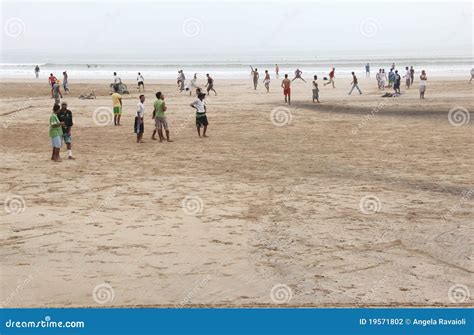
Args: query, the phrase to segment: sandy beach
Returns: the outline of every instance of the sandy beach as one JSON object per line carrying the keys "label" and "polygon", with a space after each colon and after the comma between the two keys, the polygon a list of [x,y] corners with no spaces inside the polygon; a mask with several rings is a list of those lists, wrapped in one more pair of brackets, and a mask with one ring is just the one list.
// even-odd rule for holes
{"label": "sandy beach", "polygon": [[[174,80],[146,82],[145,143],[136,144],[133,124],[138,96],[134,81],[127,82],[132,94],[123,96],[124,110],[121,128],[108,124],[112,104],[107,81],[78,82],[70,79],[71,94],[65,96],[74,117],[73,152],[77,160],[68,160],[63,146],[61,163],[52,163],[48,124],[53,102],[45,79],[0,81],[1,195],[1,301],[3,307],[220,306],[458,306],[473,306],[474,180],[473,87],[466,78],[429,78],[425,101],[420,101],[417,82],[399,98],[382,98],[374,79],[359,78],[363,95],[348,95],[350,79],[336,79],[336,89],[321,86],[319,105],[311,103],[311,83],[293,82],[292,106],[284,106],[280,80],[273,78],[268,95],[262,84],[254,91],[250,80],[215,80],[216,95],[208,96],[209,139],[197,138],[193,108],[188,106],[195,98],[178,91]],[[160,89],[166,98],[172,143],[160,143],[151,140],[154,93]],[[78,96],[94,91],[96,100],[79,100]],[[452,292],[462,296],[466,299],[453,299]]]}

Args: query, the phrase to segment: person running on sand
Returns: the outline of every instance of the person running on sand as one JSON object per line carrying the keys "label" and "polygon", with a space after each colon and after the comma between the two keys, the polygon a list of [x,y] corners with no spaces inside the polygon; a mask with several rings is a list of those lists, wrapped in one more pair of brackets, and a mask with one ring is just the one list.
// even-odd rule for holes
{"label": "person running on sand", "polygon": [[283,92],[285,100],[285,103],[291,104],[291,91],[290,84],[291,86],[291,81],[292,80],[288,79],[288,74],[285,74],[285,79],[282,80],[281,87],[283,88]]}
{"label": "person running on sand", "polygon": [[265,77],[263,81],[265,87],[267,91],[268,94],[269,92],[270,79],[270,75],[268,71],[268,70],[265,70]]}
{"label": "person running on sand", "polygon": [[324,86],[329,85],[327,84],[332,84],[332,87],[335,88],[335,84],[334,80],[335,76],[335,68],[332,68],[332,69],[329,74],[329,81],[325,83],[324,82]]}
{"label": "person running on sand", "polygon": [[114,125],[116,126],[120,126],[120,121],[122,113],[122,98],[120,94],[118,93],[119,87],[118,83],[113,86],[115,92],[111,95],[113,104],[114,121]]}
{"label": "person running on sand", "polygon": [[137,111],[134,122],[134,131],[137,135],[137,143],[144,143],[142,139],[143,138],[144,128],[144,116],[145,108],[144,104],[145,100],[145,96],[143,94],[139,96],[139,102],[137,105]]}
{"label": "person running on sand", "polygon": [[74,159],[73,155],[72,154],[72,136],[71,131],[73,124],[73,119],[72,112],[68,109],[67,108],[67,104],[64,100],[61,104],[61,108],[59,112],[58,117],[62,125],[63,139],[66,144],[68,152],[68,159]]}
{"label": "person running on sand", "polygon": [[471,77],[469,82],[471,85],[473,78],[474,80],[474,68],[472,68],[470,73],[471,75]]}
{"label": "person running on sand", "polygon": [[403,77],[406,81],[406,85],[407,89],[409,89],[411,84],[411,75],[408,65],[405,69],[406,71],[405,75]]}
{"label": "person running on sand", "polygon": [[39,77],[40,69],[41,68],[37,65],[36,64],[35,71],[35,75],[36,79]]}
{"label": "person running on sand", "polygon": [[204,86],[207,87],[207,92],[208,96],[211,90],[212,91],[217,95],[217,93],[214,88],[214,79],[209,75],[211,74],[206,74],[207,80],[207,84]]}
{"label": "person running on sand", "polygon": [[137,79],[137,88],[139,91],[140,92],[141,90],[141,86],[143,89],[143,91],[145,91],[144,80],[143,74],[142,76],[140,72],[138,72]]}
{"label": "person running on sand", "polygon": [[253,77],[254,90],[258,89],[257,88],[259,77],[258,69],[257,68],[253,69],[252,65],[251,68],[252,77]]}
{"label": "person running on sand", "polygon": [[52,142],[52,154],[51,159],[55,162],[61,162],[60,155],[60,149],[62,146],[62,138],[63,134],[62,129],[63,124],[59,120],[58,115],[60,110],[60,106],[58,104],[54,104],[52,113],[50,117],[49,124],[49,136]]}
{"label": "person running on sand", "polygon": [[394,84],[393,86],[395,93],[401,94],[400,93],[401,77],[398,73],[398,70],[395,70]]}
{"label": "person running on sand", "polygon": [[353,79],[351,83],[352,87],[350,91],[349,90],[348,95],[351,95],[352,92],[355,87],[359,92],[360,96],[362,93],[362,92],[359,87],[358,84],[358,80],[354,72],[350,73],[352,74]]}
{"label": "person running on sand", "polygon": [[199,138],[200,136],[201,138],[201,127],[203,127],[203,133],[202,137],[208,137],[206,134],[208,123],[207,117],[206,115],[207,109],[206,104],[204,100],[206,94],[202,93],[200,93],[197,100],[193,102],[190,106],[196,109],[196,126]]}
{"label": "person running on sand", "polygon": [[[155,120],[155,126],[159,136],[159,142],[162,142],[164,139],[163,133],[163,129],[165,130],[167,142],[174,142],[170,140],[169,131],[167,120],[165,113],[167,111],[167,107],[164,100],[165,98],[161,92],[157,92],[156,95],[157,100],[154,103],[154,108],[153,117]],[[154,132],[152,136],[152,140],[156,140],[155,136],[156,132]]]}
{"label": "person running on sand", "polygon": [[314,79],[312,83],[313,84],[313,88],[312,90],[313,94],[313,98],[312,99],[313,103],[315,103],[315,99],[318,103],[320,103],[319,98],[319,89],[317,81],[317,75],[314,75]]}
{"label": "person running on sand", "polygon": [[279,68],[278,64],[275,64],[275,71],[277,78],[279,75]]}
{"label": "person running on sand", "polygon": [[419,89],[420,95],[420,99],[424,99],[426,88],[427,76],[425,70],[423,70],[421,71],[420,80],[420,85]]}
{"label": "person running on sand", "polygon": [[291,80],[294,81],[296,79],[300,79],[306,83],[306,81],[301,77],[303,76],[301,76],[303,72],[301,70],[297,69],[296,69],[295,73],[295,77]]}
{"label": "person running on sand", "polygon": [[48,81],[51,87],[51,98],[54,98],[53,91],[53,87],[57,80],[57,78],[52,74],[54,73],[50,73],[50,75],[48,79]]}

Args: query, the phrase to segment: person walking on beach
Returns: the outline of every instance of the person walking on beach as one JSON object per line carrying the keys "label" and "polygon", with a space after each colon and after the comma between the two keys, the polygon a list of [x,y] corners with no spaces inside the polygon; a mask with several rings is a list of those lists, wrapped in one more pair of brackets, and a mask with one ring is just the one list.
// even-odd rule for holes
{"label": "person walking on beach", "polygon": [[40,67],[37,65],[36,64],[35,71],[35,76],[37,80],[39,77]]}
{"label": "person walking on beach", "polygon": [[122,113],[122,98],[121,96],[118,92],[119,88],[119,84],[116,84],[112,87],[114,88],[114,92],[111,97],[112,97],[113,106],[114,120],[114,125],[116,126],[120,126],[120,121]]}
{"label": "person walking on beach", "polygon": [[352,72],[352,75],[353,79],[351,83],[352,87],[348,94],[348,95],[352,95],[351,94],[354,88],[357,88],[358,92],[359,91],[360,96],[362,93],[362,92],[359,87],[358,84],[358,80],[354,72]]}
{"label": "person walking on beach", "polygon": [[61,162],[60,155],[60,149],[62,146],[62,138],[63,134],[62,129],[62,125],[58,117],[59,112],[61,107],[57,104],[54,104],[52,113],[49,120],[49,136],[52,142],[52,154],[51,159],[55,162]]}
{"label": "person walking on beach", "polygon": [[473,78],[474,80],[474,68],[472,68],[470,73],[471,75],[471,77],[469,82],[471,85]]}
{"label": "person walking on beach", "polygon": [[53,87],[57,80],[57,78],[52,74],[54,73],[50,73],[50,75],[48,79],[48,81],[51,87],[51,98],[54,98],[53,91]]}
{"label": "person walking on beach", "polygon": [[419,89],[420,93],[420,99],[424,99],[426,88],[427,76],[425,70],[423,70],[421,71],[420,80],[420,85]]}
{"label": "person walking on beach", "polygon": [[60,103],[60,99],[64,98],[60,90],[60,84],[59,80],[56,80],[52,87],[53,95],[54,100],[55,98],[55,103],[59,105]]}
{"label": "person walking on beach", "polygon": [[209,75],[211,74],[206,74],[207,80],[207,84],[204,86],[207,87],[207,92],[208,96],[211,90],[212,91],[217,95],[217,93],[214,88],[214,79]]}
{"label": "person walking on beach", "polygon": [[145,100],[145,96],[143,94],[139,96],[139,101],[137,105],[137,111],[134,122],[134,132],[136,133],[137,137],[137,143],[144,143],[142,139],[143,138],[144,128],[144,116],[145,108],[144,104]]}
{"label": "person walking on beach", "polygon": [[404,77],[406,81],[406,85],[407,89],[409,89],[411,84],[411,74],[409,69],[408,66],[405,69],[406,71],[405,75],[402,77]]}
{"label": "person walking on beach", "polygon": [[267,91],[268,94],[269,92],[270,79],[270,75],[268,71],[268,70],[265,70],[265,77],[263,81],[265,87]]}
{"label": "person walking on beach", "polygon": [[327,84],[332,84],[332,87],[335,88],[335,84],[334,80],[335,76],[335,68],[332,68],[332,69],[329,74],[329,81],[325,83],[324,82],[324,86],[329,85]]}
{"label": "person walking on beach", "polygon": [[289,106],[291,103],[291,89],[290,84],[291,86],[291,81],[288,77],[288,74],[285,74],[285,79],[283,79],[281,86],[283,88],[283,92],[285,101]]}
{"label": "person walking on beach", "polygon": [[306,83],[306,81],[301,77],[303,76],[301,76],[303,72],[301,70],[297,69],[296,69],[295,73],[295,77],[291,80],[294,81],[296,79],[300,79]]}
{"label": "person walking on beach", "polygon": [[61,104],[61,108],[58,115],[59,121],[61,122],[62,126],[63,139],[66,144],[68,152],[68,159],[74,159],[73,155],[72,154],[72,136],[71,132],[73,124],[73,119],[72,112],[67,108],[67,104],[64,100]]}
{"label": "person walking on beach", "polygon": [[319,98],[319,89],[317,81],[317,75],[314,75],[314,79],[312,83],[313,85],[313,90],[312,88],[313,95],[312,99],[313,103],[315,103],[315,99],[318,103],[320,103]]}
{"label": "person walking on beach", "polygon": [[68,75],[66,71],[64,71],[63,74],[63,88],[65,93],[66,93],[70,92],[68,82]]}
{"label": "person walking on beach", "polygon": [[[155,126],[159,136],[159,142],[162,142],[164,140],[163,129],[165,130],[166,138],[167,142],[174,142],[170,138],[168,125],[167,120],[165,113],[167,111],[167,107],[165,103],[165,97],[161,92],[157,92],[155,96],[157,99],[154,103],[154,109],[153,116],[155,120]],[[155,135],[155,131],[151,139],[156,140]]]}
{"label": "person walking on beach", "polygon": [[275,66],[275,71],[277,78],[279,75],[279,67],[277,63]]}
{"label": "person walking on beach", "polygon": [[414,81],[414,77],[415,71],[413,67],[414,66],[410,66],[410,76],[411,86],[413,85]]}
{"label": "person walking on beach", "polygon": [[370,64],[368,63],[365,65],[366,77],[370,77]]}
{"label": "person walking on beach", "polygon": [[395,70],[394,83],[393,87],[395,92],[396,93],[401,94],[400,89],[401,81],[401,77],[398,72],[398,70]]}
{"label": "person walking on beach", "polygon": [[196,126],[199,138],[200,136],[201,138],[201,127],[203,127],[203,133],[202,137],[209,137],[206,135],[208,124],[208,122],[206,114],[207,110],[206,104],[204,99],[205,99],[206,94],[202,93],[198,94],[198,99],[193,102],[190,106],[196,109]]}
{"label": "person walking on beach", "polygon": [[253,77],[254,90],[258,89],[257,88],[259,77],[258,69],[257,68],[253,69],[252,65],[251,68],[252,77]]}
{"label": "person walking on beach", "polygon": [[140,72],[138,72],[137,79],[137,89],[138,89],[140,93],[141,91],[141,86],[143,89],[144,92],[145,90],[144,81],[144,77],[142,76]]}

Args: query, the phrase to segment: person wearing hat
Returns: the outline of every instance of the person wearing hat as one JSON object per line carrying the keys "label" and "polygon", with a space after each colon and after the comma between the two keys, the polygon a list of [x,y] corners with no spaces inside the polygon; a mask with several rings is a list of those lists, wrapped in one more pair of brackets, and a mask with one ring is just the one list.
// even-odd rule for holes
{"label": "person wearing hat", "polygon": [[71,129],[73,125],[73,118],[72,113],[67,107],[67,102],[63,101],[61,104],[61,107],[59,111],[58,118],[62,125],[62,129],[64,144],[65,142],[67,147],[68,153],[68,159],[74,159],[72,155],[72,140]]}

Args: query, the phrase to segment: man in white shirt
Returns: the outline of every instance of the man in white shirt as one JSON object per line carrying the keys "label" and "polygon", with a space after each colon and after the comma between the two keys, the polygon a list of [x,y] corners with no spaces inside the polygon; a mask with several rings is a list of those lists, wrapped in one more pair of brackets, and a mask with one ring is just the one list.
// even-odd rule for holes
{"label": "man in white shirt", "polygon": [[406,69],[406,73],[403,77],[405,78],[406,82],[407,89],[409,89],[411,84],[411,73],[409,69],[409,67],[404,68]]}
{"label": "man in white shirt", "polygon": [[140,101],[137,105],[137,112],[135,118],[134,127],[134,131],[137,135],[137,143],[144,143],[142,140],[143,135],[144,131],[144,116],[145,108],[144,104],[145,100],[145,96],[144,95],[140,95],[139,100],[140,98]]}
{"label": "man in white shirt", "polygon": [[138,72],[137,80],[139,93],[141,91],[140,86],[143,87],[143,91],[145,91],[144,81],[144,77],[142,76],[140,72]]}

